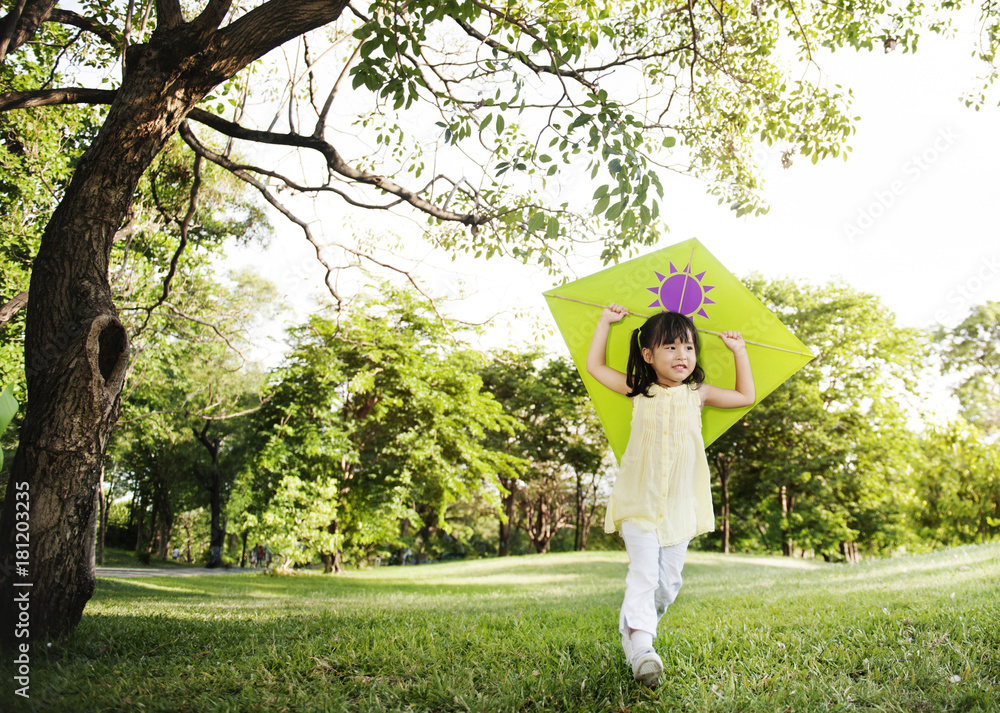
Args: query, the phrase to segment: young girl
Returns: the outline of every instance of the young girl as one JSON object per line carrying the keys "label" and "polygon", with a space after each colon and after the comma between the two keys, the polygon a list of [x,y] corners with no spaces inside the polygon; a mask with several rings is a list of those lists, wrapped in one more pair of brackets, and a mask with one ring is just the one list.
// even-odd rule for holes
{"label": "young girl", "polygon": [[630,560],[619,624],[625,654],[637,682],[655,687],[664,668],[652,645],[658,623],[682,586],[681,573],[688,544],[692,537],[715,530],[708,465],[701,430],[701,411],[704,405],[734,409],[754,404],[755,390],[746,347],[739,331],[722,332],[722,342],[733,352],[736,370],[735,389],[723,389],[703,383],[704,373],[697,361],[699,350],[698,333],[690,319],[675,312],[662,312],[651,317],[633,332],[626,374],[606,365],[606,346],[612,324],[622,320],[628,311],[620,305],[610,304],[601,314],[588,352],[587,371],[601,384],[632,399],[631,432],[607,508],[606,532],[620,531]]}

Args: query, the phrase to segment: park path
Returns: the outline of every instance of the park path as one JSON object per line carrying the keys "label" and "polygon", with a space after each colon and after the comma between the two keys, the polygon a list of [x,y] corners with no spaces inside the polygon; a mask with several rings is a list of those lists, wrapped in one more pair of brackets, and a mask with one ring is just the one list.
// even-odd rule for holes
{"label": "park path", "polygon": [[186,568],[168,569],[96,567],[96,576],[106,578],[130,578],[154,576],[183,577],[206,575],[235,574],[265,571],[260,569],[234,567],[230,568]]}

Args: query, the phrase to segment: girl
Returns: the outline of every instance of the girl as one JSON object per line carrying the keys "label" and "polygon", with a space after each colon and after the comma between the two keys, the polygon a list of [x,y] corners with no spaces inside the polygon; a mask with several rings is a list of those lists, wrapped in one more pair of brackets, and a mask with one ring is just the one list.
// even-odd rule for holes
{"label": "girl", "polygon": [[722,408],[739,408],[754,404],[755,390],[746,346],[739,332],[727,331],[719,336],[734,355],[736,371],[735,389],[723,389],[703,383],[704,373],[697,361],[699,350],[698,333],[690,319],[675,312],[663,312],[651,317],[633,332],[626,374],[606,365],[607,342],[612,324],[621,321],[629,312],[619,304],[610,304],[601,314],[588,352],[587,370],[601,385],[631,398],[633,411],[630,436],[607,508],[605,531],[620,531],[630,560],[619,624],[625,655],[632,668],[635,681],[655,687],[664,668],[652,645],[658,623],[680,590],[683,563],[690,538],[715,530],[708,465],[701,430],[701,409],[706,405]]}

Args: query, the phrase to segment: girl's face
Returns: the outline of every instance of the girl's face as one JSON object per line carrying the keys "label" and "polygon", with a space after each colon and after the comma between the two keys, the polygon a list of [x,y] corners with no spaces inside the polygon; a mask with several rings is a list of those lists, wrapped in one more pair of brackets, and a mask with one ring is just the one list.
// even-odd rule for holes
{"label": "girl's face", "polygon": [[695,368],[697,358],[695,345],[689,334],[678,338],[673,343],[665,343],[653,349],[642,348],[642,354],[644,359],[653,369],[657,376],[657,380],[660,385],[666,387],[672,387],[680,385],[690,376]]}

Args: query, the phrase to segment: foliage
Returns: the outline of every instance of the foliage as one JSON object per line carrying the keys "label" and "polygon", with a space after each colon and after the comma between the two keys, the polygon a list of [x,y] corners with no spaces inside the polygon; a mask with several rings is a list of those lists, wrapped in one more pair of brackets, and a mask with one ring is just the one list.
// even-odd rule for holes
{"label": "foliage", "polygon": [[[4,433],[18,410],[18,404],[11,392],[11,388],[8,384],[0,393],[0,436]],[[3,452],[0,448],[0,468],[3,464]]]}
{"label": "foliage", "polygon": [[[743,547],[761,545],[791,554],[793,547],[839,558],[842,544],[855,542],[875,552],[905,542],[904,512],[916,441],[907,427],[906,406],[916,404],[918,376],[927,349],[916,330],[899,327],[877,298],[836,283],[818,288],[788,281],[770,281],[751,276],[746,283],[818,357],[780,387],[709,449],[713,459],[721,454],[733,464],[734,525]],[[765,356],[755,352],[750,360]]]}
{"label": "foliage", "polygon": [[965,419],[976,425],[987,435],[1000,433],[1000,346],[1000,302],[989,302],[974,307],[964,321],[953,329],[939,328],[935,334],[935,340],[939,343],[943,360],[943,373],[956,372],[961,380],[953,390],[962,407],[961,412]]}
{"label": "foliage", "polygon": [[500,354],[482,370],[484,388],[502,403],[506,412],[521,425],[515,434],[489,433],[491,447],[516,455],[523,465],[503,483],[502,502],[501,553],[509,553],[510,527],[516,525],[526,532],[536,552],[547,552],[550,541],[560,529],[574,526],[581,530],[588,529],[598,500],[607,488],[606,439],[574,364],[565,358],[549,358],[535,350],[518,354],[510,352]]}
{"label": "foliage", "polygon": [[[284,365],[272,374],[267,404],[254,416],[253,458],[243,477],[238,504],[242,511],[242,526],[284,556],[288,563],[308,561],[320,553],[332,557],[341,551],[374,552],[378,547],[400,542],[400,522],[420,531],[448,530],[447,509],[456,502],[495,487],[496,477],[509,472],[513,459],[482,444],[485,429],[509,431],[513,424],[490,395],[481,393],[477,355],[464,350],[450,333],[451,326],[436,317],[411,294],[384,287],[382,297],[358,301],[349,312],[330,318],[317,315],[291,333],[292,347]],[[274,547],[280,536],[283,548]]]}
{"label": "foliage", "polygon": [[[229,273],[226,283],[216,282],[196,273],[186,275],[174,285],[177,304],[199,305],[198,314],[212,313],[213,324],[165,314],[156,324],[156,331],[146,332],[147,345],[134,360],[125,386],[121,418],[108,452],[107,479],[114,484],[113,492],[132,495],[133,519],[139,510],[150,513],[149,525],[162,521],[168,541],[173,514],[209,504],[208,488],[216,487],[214,467],[220,467],[221,504],[225,503],[231,481],[241,467],[240,434],[244,425],[239,416],[260,407],[263,376],[256,365],[246,361],[239,350],[248,348],[249,332],[267,316],[276,290],[251,271]],[[221,467],[196,437],[200,432],[217,440],[221,453]],[[166,556],[167,541],[160,537],[160,556]]]}
{"label": "foliage", "polygon": [[[867,5],[858,11],[824,3],[765,6],[756,0],[718,6],[695,4],[666,8],[656,2],[603,3],[590,0],[491,3],[426,0],[408,3],[403,13],[394,0],[370,0],[342,16],[329,9],[303,9],[309,28],[283,48],[288,62],[229,63],[190,118],[223,136],[225,145],[196,136],[188,126],[184,138],[201,155],[258,187],[287,216],[294,212],[277,194],[286,188],[321,195],[337,194],[358,208],[384,208],[383,193],[451,228],[433,232],[432,239],[446,249],[488,257],[500,254],[553,266],[583,238],[599,243],[608,262],[657,240],[670,207],[663,186],[670,172],[697,174],[738,215],[766,210],[755,153],[762,145],[815,162],[826,157],[847,157],[853,126],[850,91],[824,82],[816,68],[821,48],[880,49],[888,36],[904,51],[915,50],[922,6]],[[42,26],[44,43],[28,43],[4,58],[10,90],[39,92],[32,106],[75,101],[77,97],[47,92],[47,73],[76,74],[81,66],[93,67],[112,89],[128,82],[115,71],[128,44],[134,53],[177,28],[165,9],[85,0],[75,21],[65,12]],[[286,10],[274,0],[235,6],[218,36]],[[320,162],[295,175],[264,147],[274,144],[316,154]],[[261,46],[258,57],[292,36],[244,38]],[[577,196],[560,203],[555,193],[566,186]],[[257,158],[256,162],[237,159],[234,148]],[[326,138],[331,127],[339,134],[334,144]],[[90,92],[89,101],[113,101]]]}
{"label": "foliage", "polygon": [[1000,538],[1000,456],[995,445],[985,441],[974,426],[954,423],[945,428],[934,428],[923,434],[920,445],[924,460],[915,481],[915,496],[911,516],[914,527],[924,541],[951,546],[959,544],[988,542]]}
{"label": "foliage", "polygon": [[[664,684],[652,692],[633,683],[614,630],[626,567],[625,553],[574,553],[352,572],[342,577],[238,575],[174,578],[98,579],[96,595],[69,643],[31,649],[31,703],[43,710],[81,713],[127,707],[156,711],[296,710],[301,712],[470,710],[479,712],[520,710],[759,713],[781,710],[995,711],[1000,607],[994,584],[1000,576],[1000,545],[992,544],[874,562],[854,567],[760,557],[689,553],[683,589],[664,620],[656,643],[666,663]],[[8,684],[0,693],[3,710],[21,711]]]}

